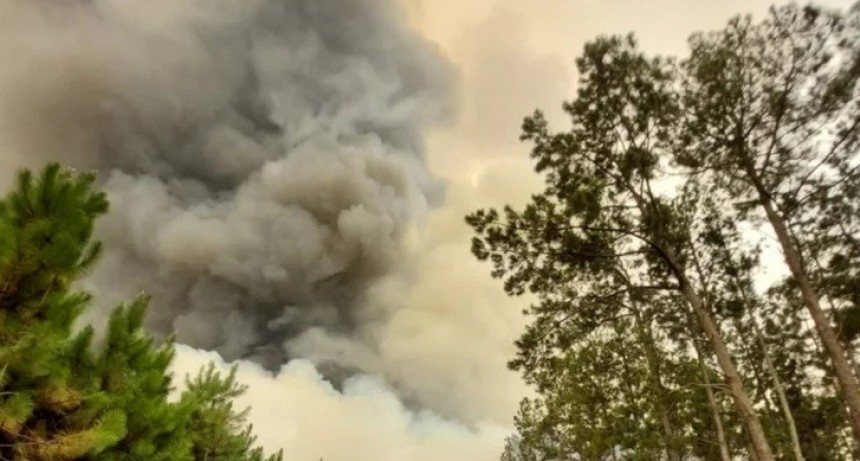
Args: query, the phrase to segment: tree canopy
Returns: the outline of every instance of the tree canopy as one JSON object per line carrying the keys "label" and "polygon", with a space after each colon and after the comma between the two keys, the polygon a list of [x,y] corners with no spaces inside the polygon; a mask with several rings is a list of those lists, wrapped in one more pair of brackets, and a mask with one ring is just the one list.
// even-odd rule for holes
{"label": "tree canopy", "polygon": [[[720,31],[692,35],[689,55],[681,59],[646,55],[632,35],[600,37],[588,43],[577,61],[579,76],[575,97],[562,105],[571,128],[555,131],[539,110],[524,120],[522,139],[532,144],[531,156],[546,185],[524,208],[481,209],[466,217],[475,232],[472,249],[478,259],[487,260],[510,296],[530,292],[537,300],[528,311],[532,322],[517,343],[519,355],[509,363],[537,389],[538,397],[524,400],[503,460],[735,459],[849,459],[860,441],[860,396],[854,364],[857,323],[856,259],[860,126],[860,15],[810,6],[773,7],[765,20],[735,17]],[[757,287],[758,274],[779,263],[761,257],[761,234],[771,234],[784,257],[785,277],[769,287]]]}

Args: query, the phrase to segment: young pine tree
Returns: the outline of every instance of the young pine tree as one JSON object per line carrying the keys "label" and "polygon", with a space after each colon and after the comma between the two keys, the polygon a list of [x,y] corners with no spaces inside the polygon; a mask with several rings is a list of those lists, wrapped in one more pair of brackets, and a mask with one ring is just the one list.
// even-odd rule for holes
{"label": "young pine tree", "polygon": [[61,461],[70,460],[127,461],[148,460],[191,461],[204,460],[247,461],[280,460],[280,454],[266,459],[260,449],[252,447],[255,439],[245,425],[245,413],[232,411],[231,400],[244,390],[235,381],[234,373],[222,379],[211,368],[194,382],[178,402],[170,402],[171,376],[167,371],[174,354],[171,341],[159,347],[142,329],[148,298],[141,297],[112,311],[105,343],[94,348],[91,326],[73,335],[73,324],[90,302],[90,295],[72,290],[71,285],[96,260],[101,246],[92,240],[94,220],[109,209],[105,194],[94,190],[94,174],[79,174],[51,163],[36,179],[28,170],[19,174],[17,188],[0,203],[0,459],[22,461]]}
{"label": "young pine tree", "polygon": [[213,363],[199,372],[193,379],[186,378],[187,389],[182,396],[182,404],[191,408],[191,418],[187,429],[192,445],[192,450],[195,460],[223,461],[282,461],[283,455],[281,451],[266,458],[261,448],[252,446],[257,439],[252,434],[252,425],[247,424],[248,409],[238,411],[233,408],[233,400],[245,392],[247,388],[236,381],[236,367],[232,368],[226,376],[220,376]]}
{"label": "young pine tree", "polygon": [[125,414],[106,405],[110,399],[95,383],[82,382],[76,374],[87,344],[86,334],[72,341],[72,324],[90,300],[88,295],[71,291],[68,286],[86,270],[98,255],[100,247],[91,242],[94,219],[108,209],[107,197],[91,188],[95,176],[62,171],[57,164],[51,164],[36,178],[27,171],[19,174],[17,188],[0,203],[0,361],[3,365],[2,393],[0,397],[0,455],[6,459],[60,460],[81,458],[85,455],[98,453],[122,439],[126,433]]}

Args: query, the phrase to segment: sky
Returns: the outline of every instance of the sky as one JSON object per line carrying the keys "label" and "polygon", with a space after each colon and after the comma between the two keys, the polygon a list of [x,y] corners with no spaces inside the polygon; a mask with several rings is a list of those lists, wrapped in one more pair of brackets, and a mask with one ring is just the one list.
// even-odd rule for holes
{"label": "sky", "polygon": [[[47,0],[0,0],[0,53],[7,65],[0,69],[0,172],[37,165],[49,159],[98,170],[115,207],[97,230],[108,251],[85,285],[100,300],[86,320],[98,324],[112,305],[141,290],[154,292],[150,326],[157,332],[177,330],[179,341],[173,372],[180,378],[213,360],[223,368],[238,364],[238,378],[250,387],[238,404],[247,407],[259,441],[268,449],[283,448],[290,461],[488,461],[498,459],[519,403],[530,391],[506,366],[526,319],[527,298],[509,298],[470,253],[465,214],[480,207],[523,204],[541,185],[518,138],[521,119],[539,107],[561,127],[560,103],[570,96],[576,76],[573,63],[585,42],[598,35],[635,32],[643,48],[652,53],[684,54],[686,37],[694,31],[720,28],[735,13],[763,14],[770,2],[730,0],[281,0],[155,0],[140,3],[100,0],[61,11]],[[824,5],[847,6],[849,1],[827,0]],[[246,31],[253,31],[254,45],[243,42]],[[12,174],[1,174],[0,186],[7,187]]]}

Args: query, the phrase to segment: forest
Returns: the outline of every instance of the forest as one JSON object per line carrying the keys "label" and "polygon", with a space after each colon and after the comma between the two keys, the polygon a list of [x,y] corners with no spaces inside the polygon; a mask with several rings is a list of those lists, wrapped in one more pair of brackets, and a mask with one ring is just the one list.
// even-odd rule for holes
{"label": "forest", "polygon": [[529,143],[535,168],[545,185],[523,208],[479,209],[466,218],[474,233],[472,252],[487,262],[510,296],[530,295],[528,330],[517,341],[518,355],[509,362],[537,392],[522,402],[516,420],[517,433],[509,438],[502,461],[575,460],[857,460],[860,437],[860,395],[857,347],[860,334],[860,286],[858,282],[860,182],[860,17],[856,8],[844,13],[814,6],[774,6],[762,21],[738,15],[721,30],[691,35],[686,57],[649,56],[632,36],[604,36],[587,43],[577,61],[578,79],[574,97],[562,105],[569,125],[555,130],[540,110],[523,121],[521,139]]}

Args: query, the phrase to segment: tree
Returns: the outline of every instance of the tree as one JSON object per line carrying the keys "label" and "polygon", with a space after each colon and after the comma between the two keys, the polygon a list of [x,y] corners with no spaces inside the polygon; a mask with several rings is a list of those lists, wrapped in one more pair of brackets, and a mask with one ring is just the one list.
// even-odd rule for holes
{"label": "tree", "polygon": [[[76,173],[51,163],[36,179],[28,170],[19,174],[17,188],[0,203],[0,364],[0,459],[27,461],[100,460],[200,460],[204,459],[263,461],[263,451],[252,447],[254,439],[244,424],[245,413],[231,411],[230,400],[243,391],[232,374],[223,380],[211,369],[194,382],[178,402],[170,402],[171,376],[167,371],[174,354],[171,340],[159,346],[142,329],[148,298],[142,296],[112,312],[104,345],[93,346],[94,331],[90,326],[73,335],[73,324],[91,300],[88,294],[73,290],[70,285],[96,260],[101,246],[92,240],[94,220],[109,209],[105,194],[94,190],[94,174]],[[229,441],[223,457],[206,456],[207,450],[221,450],[223,440]],[[217,440],[201,436],[202,427],[219,436]],[[267,459],[280,460],[280,454]]]}
{"label": "tree", "polygon": [[[784,425],[789,437],[790,450],[796,460],[803,460],[804,456],[794,416],[786,395],[783,381],[775,367],[770,347],[766,342],[759,324],[760,307],[762,303],[754,289],[752,271],[759,263],[759,248],[755,245],[751,251],[746,251],[742,243],[742,237],[737,227],[734,213],[722,209],[711,197],[698,201],[702,215],[699,245],[707,256],[693,252],[694,264],[712,299],[710,303],[732,321],[739,338],[755,338],[753,343],[746,346],[751,356],[746,360],[758,371],[757,363],[762,363],[769,382],[761,384],[762,400],[767,400],[767,391],[772,389],[778,400],[781,413],[785,420],[782,424],[773,424],[772,429]],[[710,270],[704,268],[710,265]]]}
{"label": "tree", "polygon": [[[856,260],[860,252],[860,167],[856,157],[860,141],[860,9],[844,14],[811,6],[773,7],[765,20],[757,24],[747,17],[734,18],[723,31],[695,34],[690,40],[691,55],[681,62],[643,56],[632,39],[605,37],[588,44],[578,62],[580,81],[575,99],[564,105],[572,129],[553,133],[539,111],[524,121],[522,139],[532,141],[536,170],[546,177],[546,187],[522,210],[479,210],[466,218],[474,229],[473,254],[492,263],[494,276],[503,279],[508,294],[534,293],[539,301],[528,311],[535,319],[518,343],[519,355],[512,363],[536,386],[540,397],[525,406],[506,456],[539,454],[582,430],[551,423],[566,397],[559,397],[566,387],[586,385],[583,378],[552,367],[571,360],[578,364],[624,362],[641,372],[623,379],[651,383],[641,388],[663,417],[663,453],[670,460],[691,450],[673,452],[673,442],[688,426],[702,427],[702,417],[678,411],[660,397],[676,383],[665,372],[684,369],[694,351],[700,365],[719,458],[728,460],[745,441],[735,433],[735,418],[743,424],[753,460],[767,460],[790,454],[796,459],[832,459],[847,453],[845,430],[850,429],[860,443],[860,405],[854,353],[860,339],[860,288]],[[761,295],[753,288],[752,273],[760,267],[757,245],[741,240],[738,225],[755,226],[763,220],[775,233],[790,276]],[[612,343],[594,341],[593,335],[612,330],[627,348],[624,360],[614,359]],[[619,450],[625,445],[612,428],[603,451],[615,458],[636,456]],[[622,400],[628,395],[599,380],[603,384],[580,392],[602,391]],[[733,399],[735,414],[723,414],[719,396],[724,391]],[[727,385],[711,386],[712,364]],[[683,373],[684,385],[696,385],[691,373]],[[631,403],[610,402],[606,408],[621,408]],[[838,420],[843,405],[848,426]],[[581,353],[596,348],[584,363]]]}
{"label": "tree", "polygon": [[73,322],[89,301],[89,295],[69,291],[69,284],[88,268],[98,255],[100,247],[90,242],[95,218],[107,210],[108,204],[104,194],[91,190],[95,177],[90,174],[74,175],[55,164],[47,167],[37,180],[27,171],[19,174],[17,189],[0,203],[0,351],[0,361],[3,365],[3,391],[0,400],[0,456],[7,459],[77,459],[89,453],[98,453],[125,437],[126,427],[124,414],[107,406],[108,397],[95,386],[79,384],[75,360],[84,356],[88,341],[86,332],[70,341]]}
{"label": "tree", "polygon": [[855,234],[845,231],[856,219],[858,170],[853,159],[860,143],[860,50],[857,18],[810,6],[793,5],[771,9],[769,17],[757,25],[748,18],[736,18],[722,31],[692,36],[690,56],[683,65],[685,119],[675,159],[683,166],[708,173],[709,189],[737,200],[738,209],[751,219],[758,210],[775,233],[789,269],[834,370],[845,401],[856,440],[860,442],[860,388],[842,342],[821,303],[821,290],[815,283],[813,259],[829,252],[819,246],[835,239],[843,246],[855,244]]}
{"label": "tree", "polygon": [[[577,60],[580,77],[576,98],[563,106],[572,123],[569,131],[553,133],[539,111],[524,121],[522,139],[532,141],[536,170],[546,176],[546,191],[536,195],[521,213],[506,206],[503,216],[496,210],[479,210],[466,218],[474,229],[473,252],[479,259],[492,261],[494,276],[503,278],[507,292],[516,295],[527,290],[537,295],[542,302],[531,310],[541,323],[556,324],[578,316],[594,315],[581,305],[582,299],[624,296],[636,298],[640,292],[666,292],[672,301],[666,313],[680,319],[689,308],[708,340],[759,461],[773,460],[773,454],[758,415],[727,344],[688,267],[691,236],[689,222],[693,215],[682,200],[658,193],[654,183],[673,156],[682,107],[676,93],[674,68],[669,60],[646,58],[637,48],[633,38],[608,37],[587,44],[582,57]],[[519,344],[521,350],[553,351],[559,344],[526,341]]]}
{"label": "tree", "polygon": [[805,308],[796,287],[790,278],[770,288],[762,298],[759,317],[762,336],[771,354],[773,363],[778,375],[784,384],[786,397],[795,419],[803,453],[808,460],[816,459],[820,460],[843,459],[851,450],[851,433],[845,417],[846,408],[826,356],[821,347],[816,332],[805,314]]}
{"label": "tree", "polygon": [[199,372],[193,379],[186,377],[187,390],[182,394],[182,402],[192,409],[188,429],[191,440],[194,460],[222,461],[281,461],[283,457],[282,451],[266,458],[261,448],[252,446],[257,439],[252,434],[252,425],[246,424],[248,409],[237,411],[233,409],[233,400],[248,389],[236,381],[236,367],[231,368],[226,377],[222,377],[215,368],[213,363]]}
{"label": "tree", "polygon": [[92,383],[109,398],[106,406],[123,414],[126,422],[125,435],[116,443],[98,454],[97,459],[101,461],[148,460],[196,460],[191,451],[192,444],[187,435],[187,426],[192,422],[194,406],[172,403],[167,400],[171,391],[171,376],[167,371],[174,354],[171,341],[156,348],[152,338],[142,330],[148,298],[141,296],[126,306],[121,306],[112,312],[108,327],[106,343],[102,352],[95,355],[91,368],[79,362],[79,375],[82,382]]}

